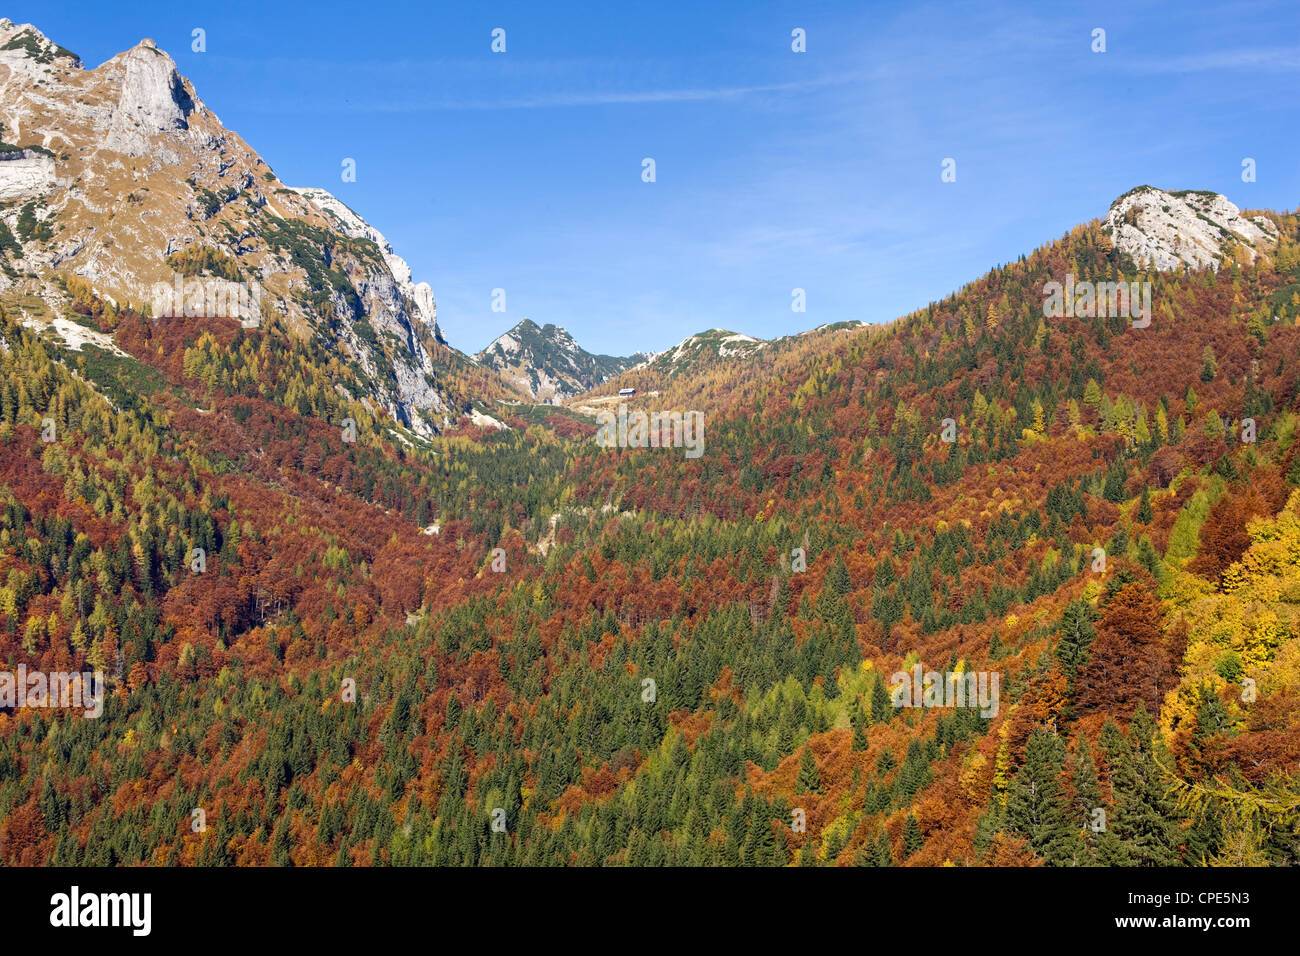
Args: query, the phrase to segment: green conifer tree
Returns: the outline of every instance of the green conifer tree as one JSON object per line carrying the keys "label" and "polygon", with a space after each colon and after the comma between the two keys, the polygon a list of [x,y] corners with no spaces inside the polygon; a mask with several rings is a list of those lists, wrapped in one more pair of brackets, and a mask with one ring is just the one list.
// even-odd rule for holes
{"label": "green conifer tree", "polygon": [[797,781],[797,792],[802,793],[821,793],[822,783],[820,774],[810,746],[805,745]]}
{"label": "green conifer tree", "polygon": [[1077,833],[1070,820],[1060,782],[1065,754],[1064,744],[1061,738],[1043,729],[1034,729],[1027,742],[1025,762],[1009,786],[1004,825],[1006,830],[1024,836],[1035,853],[1052,865],[1065,865],[1075,856]]}
{"label": "green conifer tree", "polygon": [[909,813],[904,826],[903,835],[905,850],[905,857],[910,857],[924,846],[924,839],[917,820],[914,814]]}

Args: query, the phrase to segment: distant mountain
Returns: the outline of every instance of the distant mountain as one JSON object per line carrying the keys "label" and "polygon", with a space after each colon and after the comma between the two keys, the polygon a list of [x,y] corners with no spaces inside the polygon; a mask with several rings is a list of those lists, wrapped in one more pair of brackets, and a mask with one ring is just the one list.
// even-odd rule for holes
{"label": "distant mountain", "polygon": [[509,331],[500,336],[474,357],[478,362],[499,372],[510,384],[523,390],[539,401],[562,401],[589,390],[616,375],[645,361],[648,357],[640,352],[626,358],[592,354],[581,348],[567,330],[552,324],[541,326],[525,318]]}
{"label": "distant mountain", "polygon": [[869,323],[858,320],[847,320],[842,322],[829,323],[801,332],[794,334],[794,338],[827,332],[861,328]]}
{"label": "distant mountain", "polygon": [[673,377],[685,371],[727,360],[749,358],[768,346],[768,342],[743,334],[720,329],[712,329],[690,336],[672,348],[653,355],[646,363],[647,368],[667,377]]}

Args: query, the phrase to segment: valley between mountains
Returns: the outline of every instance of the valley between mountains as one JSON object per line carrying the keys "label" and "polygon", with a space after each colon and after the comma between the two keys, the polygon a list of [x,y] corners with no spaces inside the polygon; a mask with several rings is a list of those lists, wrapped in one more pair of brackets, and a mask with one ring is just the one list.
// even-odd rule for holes
{"label": "valley between mountains", "polygon": [[[559,325],[523,319],[473,356],[448,343],[437,321],[437,277],[419,278],[379,230],[324,188],[282,182],[269,162],[211,111],[168,54],[148,39],[91,70],[34,26],[0,19],[0,668],[10,673],[103,673],[100,714],[21,702],[0,680],[0,858],[6,865],[1015,866],[1295,865],[1300,862],[1300,224],[1296,211],[1242,209],[1218,193],[1149,186],[1098,199],[1098,217],[945,295],[885,325],[846,321],[771,340],[709,328],[660,353],[592,355]],[[600,414],[699,413],[703,452],[599,444]],[[953,706],[952,688],[970,681],[982,706]],[[1053,282],[1073,292],[1056,315],[1046,305]]]}

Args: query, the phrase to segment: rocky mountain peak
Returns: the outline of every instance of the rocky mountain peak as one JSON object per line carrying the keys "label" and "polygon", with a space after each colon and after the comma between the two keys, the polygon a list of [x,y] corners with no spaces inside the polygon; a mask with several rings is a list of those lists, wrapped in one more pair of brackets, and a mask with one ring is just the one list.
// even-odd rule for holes
{"label": "rocky mountain peak", "polygon": [[1103,225],[1119,250],[1129,255],[1139,264],[1161,270],[1218,268],[1232,247],[1241,246],[1248,261],[1252,261],[1256,252],[1272,246],[1277,242],[1277,228],[1265,217],[1244,218],[1238,207],[1219,193],[1191,190],[1167,191],[1149,186],[1141,186],[1119,197],[1110,208]]}
{"label": "rocky mountain peak", "polygon": [[522,389],[535,399],[558,403],[586,391],[644,360],[645,356],[641,354],[623,358],[589,353],[581,347],[567,330],[554,324],[539,325],[526,317],[475,356],[476,361],[499,372],[508,382]]}
{"label": "rocky mountain peak", "polygon": [[436,305],[431,287],[427,282],[414,283],[411,270],[406,260],[396,253],[390,242],[383,234],[327,190],[317,187],[293,187],[294,191],[308,199],[345,234],[353,238],[368,239],[378,246],[400,289],[412,301],[417,316],[437,339],[442,340],[442,335],[437,326]]}
{"label": "rocky mountain peak", "polygon": [[[0,24],[0,123],[9,149],[0,153],[0,222],[19,237],[0,262],[0,296],[40,295],[60,310],[59,276],[76,276],[106,301],[155,308],[155,315],[176,315],[176,277],[222,281],[257,292],[260,325],[277,336],[319,340],[354,368],[368,401],[385,408],[395,420],[422,434],[448,426],[468,407],[458,375],[492,383],[464,355],[449,348],[438,332],[432,289],[412,281],[409,267],[379,232],[324,190],[289,190],[265,161],[203,104],[172,58],[148,37],[90,71],[32,28]],[[190,275],[195,262],[207,262],[205,276]]]}
{"label": "rocky mountain peak", "polygon": [[121,121],[142,123],[151,131],[183,130],[189,128],[186,119],[196,108],[194,99],[186,88],[170,56],[157,48],[152,39],[145,39],[121,56],[125,69],[118,106]]}
{"label": "rocky mountain peak", "polygon": [[54,43],[32,24],[15,24],[10,18],[0,18],[0,63],[23,71],[43,71],[47,67],[54,66],[81,69],[81,61],[76,55]]}

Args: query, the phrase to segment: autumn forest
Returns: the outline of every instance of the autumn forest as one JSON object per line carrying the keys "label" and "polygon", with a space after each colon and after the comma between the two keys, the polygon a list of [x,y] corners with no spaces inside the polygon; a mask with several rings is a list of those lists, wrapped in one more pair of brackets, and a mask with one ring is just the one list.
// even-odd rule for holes
{"label": "autumn forest", "polygon": [[[0,321],[0,654],[9,669],[105,673],[103,716],[29,707],[0,709],[0,857],[5,865],[318,866],[1281,866],[1300,862],[1300,219],[1263,212],[1282,236],[1274,255],[1230,255],[1217,270],[1143,270],[1094,221],[892,324],[827,326],[732,361],[702,361],[669,378],[638,369],[592,393],[654,387],[659,407],[701,409],[708,422],[703,456],[596,445],[592,419],[568,408],[492,403],[506,430],[463,423],[428,438],[412,435],[365,397],[370,384],[356,363],[272,320],[252,329],[231,318],[155,317],[66,277],[70,320],[115,342],[75,349],[6,315]],[[1043,285],[1069,274],[1083,280],[1151,283],[1153,319],[1043,317]],[[894,674],[997,675],[997,706],[899,705]],[[462,402],[505,397],[480,369],[443,357],[445,383]]]}

